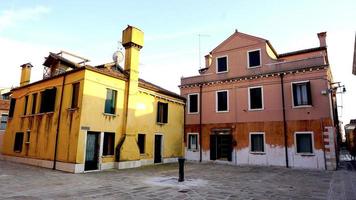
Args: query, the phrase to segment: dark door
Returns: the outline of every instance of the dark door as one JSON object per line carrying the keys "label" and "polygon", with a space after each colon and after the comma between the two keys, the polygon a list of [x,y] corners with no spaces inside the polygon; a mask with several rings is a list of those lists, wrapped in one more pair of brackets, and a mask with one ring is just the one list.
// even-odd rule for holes
{"label": "dark door", "polygon": [[230,134],[215,134],[210,136],[210,160],[217,160],[215,159],[222,160],[226,160],[231,161],[232,159],[232,135]]}
{"label": "dark door", "polygon": [[162,148],[161,150],[162,146],[162,136],[160,135],[155,135],[154,157],[154,163],[161,163],[162,161]]}
{"label": "dark door", "polygon": [[84,169],[85,171],[92,170],[97,170],[98,168],[99,141],[99,133],[97,132],[89,132],[87,133],[86,152],[85,165]]}

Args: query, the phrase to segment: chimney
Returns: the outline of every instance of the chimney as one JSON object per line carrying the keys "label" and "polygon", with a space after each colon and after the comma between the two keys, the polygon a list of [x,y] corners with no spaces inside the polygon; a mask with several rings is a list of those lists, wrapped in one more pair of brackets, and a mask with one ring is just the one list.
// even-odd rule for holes
{"label": "chimney", "polygon": [[212,55],[210,53],[206,55],[205,58],[205,67],[208,68],[211,64],[212,59]]}
{"label": "chimney", "polygon": [[326,32],[321,32],[317,34],[318,38],[319,38],[320,46],[321,47],[326,47]]}
{"label": "chimney", "polygon": [[33,67],[30,63],[26,63],[26,64],[21,65],[21,73],[20,86],[24,86],[28,84],[29,84],[30,81],[31,69]]}

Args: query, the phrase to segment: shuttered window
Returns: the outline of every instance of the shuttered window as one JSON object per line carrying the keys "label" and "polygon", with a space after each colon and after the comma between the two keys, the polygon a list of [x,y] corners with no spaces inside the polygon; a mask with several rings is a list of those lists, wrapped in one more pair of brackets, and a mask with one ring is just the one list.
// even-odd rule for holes
{"label": "shuttered window", "polygon": [[116,106],[117,92],[116,90],[108,89],[107,88],[107,92],[105,104],[105,108],[104,113],[109,114],[115,114]]}
{"label": "shuttered window", "polygon": [[309,80],[308,82],[296,83],[292,83],[293,93],[293,98],[294,106],[304,106],[308,105],[312,106],[311,88]]}
{"label": "shuttered window", "polygon": [[9,113],[8,117],[11,118],[13,117],[14,112],[16,103],[16,99],[12,98],[11,97],[10,104]]}
{"label": "shuttered window", "polygon": [[158,102],[157,107],[158,105],[157,112],[157,123],[168,123],[168,103]]}
{"label": "shuttered window", "polygon": [[37,98],[37,93],[33,94],[32,95],[32,103],[31,114],[35,114],[36,112]]}
{"label": "shuttered window", "polygon": [[72,97],[71,108],[78,108],[78,101],[79,91],[80,83],[76,83],[72,84]]}
{"label": "shuttered window", "polygon": [[56,93],[57,89],[55,88],[51,88],[53,89],[46,89],[45,91],[41,92],[41,100],[40,113],[50,112],[54,112],[56,96]]}
{"label": "shuttered window", "polygon": [[29,96],[25,96],[24,108],[23,115],[26,115],[27,113],[27,109]]}

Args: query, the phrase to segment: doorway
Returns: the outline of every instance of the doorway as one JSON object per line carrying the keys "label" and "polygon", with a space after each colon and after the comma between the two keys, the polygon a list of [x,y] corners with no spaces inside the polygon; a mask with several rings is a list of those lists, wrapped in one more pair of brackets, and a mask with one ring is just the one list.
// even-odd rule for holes
{"label": "doorway", "polygon": [[85,163],[84,170],[86,171],[93,170],[97,170],[98,168],[99,149],[99,137],[100,133],[98,132],[89,132],[91,131],[87,132],[86,150],[85,159]]}
{"label": "doorway", "polygon": [[154,150],[154,163],[161,163],[162,161],[162,135],[155,135]]}
{"label": "doorway", "polygon": [[210,160],[221,160],[232,161],[232,136],[230,132],[228,131],[215,131],[217,132],[213,132],[210,136]]}

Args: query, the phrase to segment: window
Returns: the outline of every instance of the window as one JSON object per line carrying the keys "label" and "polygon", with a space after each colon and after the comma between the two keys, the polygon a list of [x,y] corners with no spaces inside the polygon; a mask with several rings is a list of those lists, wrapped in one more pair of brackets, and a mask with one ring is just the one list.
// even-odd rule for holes
{"label": "window", "polygon": [[80,83],[76,83],[72,84],[72,97],[71,108],[78,108],[78,101],[79,91]]}
{"label": "window", "polygon": [[158,102],[157,117],[157,122],[160,123],[167,123],[168,121],[168,103]]}
{"label": "window", "polygon": [[228,91],[217,91],[216,94],[216,111],[219,112],[227,112],[228,110]]}
{"label": "window", "polygon": [[114,155],[114,151],[115,137],[115,133],[109,132],[105,132],[104,135],[103,153],[104,156],[113,155]]}
{"label": "window", "polygon": [[11,97],[10,104],[9,113],[8,117],[11,118],[13,117],[15,107],[16,103],[16,99],[12,98]]}
{"label": "window", "polygon": [[28,97],[29,96],[25,96],[24,109],[23,115],[26,115],[27,114],[26,110],[27,112]]}
{"label": "window", "polygon": [[54,110],[56,97],[56,88],[51,88],[53,89],[46,89],[45,91],[41,92],[41,98],[40,113],[51,112],[55,111]]}
{"label": "window", "polygon": [[188,134],[188,149],[191,150],[198,150],[198,135],[196,134]]}
{"label": "window", "polygon": [[0,126],[0,130],[5,130],[6,128],[7,120],[8,118],[8,114],[1,114]]}
{"label": "window", "polygon": [[248,67],[250,68],[259,67],[261,64],[261,57],[260,50],[252,50],[254,51],[249,51],[248,54]]}
{"label": "window", "polygon": [[295,107],[300,106],[310,106],[312,105],[311,92],[310,82],[308,81],[305,82],[293,83],[292,82],[293,98],[293,104]]}
{"label": "window", "polygon": [[35,114],[36,112],[37,98],[37,93],[33,94],[32,95],[32,107],[31,114]]}
{"label": "window", "polygon": [[30,143],[30,139],[31,133],[30,131],[27,131],[27,136],[26,143],[30,144],[28,143]]}
{"label": "window", "polygon": [[22,132],[17,132],[15,136],[14,151],[15,152],[20,152],[22,151],[23,141],[24,133]]}
{"label": "window", "polygon": [[107,92],[105,104],[105,108],[104,113],[109,114],[115,114],[116,104],[117,92],[116,90],[108,89],[107,88]]}
{"label": "window", "polygon": [[226,72],[228,71],[228,65],[227,56],[223,56],[225,57],[220,57],[216,59],[217,65],[217,70],[216,68],[217,73]]}
{"label": "window", "polygon": [[192,114],[194,113],[198,113],[199,111],[199,97],[198,99],[199,95],[197,94],[189,94],[188,97],[188,113]]}
{"label": "window", "polygon": [[252,152],[259,153],[263,153],[265,151],[264,148],[264,134],[262,133],[251,133],[250,136],[250,151]]}
{"label": "window", "polygon": [[138,139],[137,141],[140,153],[140,154],[144,154],[145,152],[145,134],[138,134]]}
{"label": "window", "polygon": [[263,91],[261,86],[259,87],[253,87],[249,88],[249,110],[258,110],[263,109]]}
{"label": "window", "polygon": [[296,144],[296,149],[297,153],[307,153],[312,154],[313,152],[313,148],[312,133],[297,133],[295,134]]}

